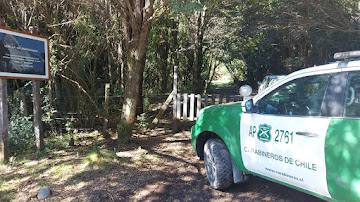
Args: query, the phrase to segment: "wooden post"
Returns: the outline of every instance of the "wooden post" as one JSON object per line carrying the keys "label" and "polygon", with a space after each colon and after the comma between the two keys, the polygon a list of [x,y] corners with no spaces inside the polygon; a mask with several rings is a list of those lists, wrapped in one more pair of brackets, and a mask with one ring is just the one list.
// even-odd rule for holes
{"label": "wooden post", "polygon": [[196,108],[197,109],[196,111],[196,115],[197,117],[201,109],[201,105],[202,99],[200,94],[197,94],[196,97],[197,101]]}
{"label": "wooden post", "polygon": [[32,83],[33,103],[34,123],[34,129],[36,141],[36,146],[39,151],[43,151],[44,147],[44,137],[42,125],[41,109],[41,105],[40,86],[40,81],[37,81],[33,80]]}
{"label": "wooden post", "polygon": [[176,119],[177,105],[177,98],[176,100],[177,94],[177,81],[178,77],[177,72],[177,66],[174,66],[173,84],[173,91],[175,96],[173,98],[173,119]]}
{"label": "wooden post", "polygon": [[190,121],[194,121],[194,117],[195,105],[195,94],[191,94],[190,97],[190,113],[189,117],[190,115],[189,119]]}
{"label": "wooden post", "polygon": [[[36,80],[33,80],[32,83],[33,103],[34,123],[34,129],[36,141],[36,146],[39,151],[43,151],[44,149],[44,136],[42,124],[41,104],[40,87],[40,81]],[[29,27],[29,29],[30,33],[35,34],[37,33],[36,27]]]}
{"label": "wooden post", "polygon": [[226,103],[230,103],[230,94],[227,94],[226,97]]}
{"label": "wooden post", "polygon": [[[1,79],[0,77],[0,164],[3,164],[9,161],[9,155],[8,134],[8,124],[9,122],[8,117],[8,113],[7,92],[7,80],[5,79]],[[5,28],[5,22],[4,18],[0,17],[0,26],[4,26]]]}
{"label": "wooden post", "polygon": [[176,97],[176,110],[177,108],[176,115],[176,119],[179,120],[181,119],[181,94],[178,93]]}
{"label": "wooden post", "polygon": [[105,96],[104,105],[105,115],[103,129],[106,130],[107,128],[108,121],[109,109],[109,103],[110,87],[110,83],[106,83],[105,86]]}
{"label": "wooden post", "polygon": [[0,79],[0,164],[4,164],[4,163],[8,162],[9,158],[8,136],[8,113],[7,92],[7,80],[5,79]]}
{"label": "wooden post", "polygon": [[216,99],[215,95],[212,95],[211,98],[211,105],[215,105],[215,99]]}
{"label": "wooden post", "polygon": [[206,95],[208,94],[204,95],[204,107],[207,107],[208,105],[208,95]]}
{"label": "wooden post", "polygon": [[187,120],[188,116],[188,94],[183,94],[183,119],[186,120]]}
{"label": "wooden post", "polygon": [[178,99],[178,66],[174,66],[173,84],[173,94],[174,92],[173,101],[173,118],[172,125],[173,131],[177,132],[179,129],[180,122],[177,116],[178,107],[180,107],[180,103],[177,101],[181,99]]}

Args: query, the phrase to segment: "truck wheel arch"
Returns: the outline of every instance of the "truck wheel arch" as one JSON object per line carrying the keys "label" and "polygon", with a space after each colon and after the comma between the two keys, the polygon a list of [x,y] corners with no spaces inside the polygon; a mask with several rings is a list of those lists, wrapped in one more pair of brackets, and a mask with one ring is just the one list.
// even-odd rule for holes
{"label": "truck wheel arch", "polygon": [[207,140],[210,139],[223,139],[218,135],[210,131],[205,131],[201,133],[200,133],[197,138],[196,141],[196,148],[197,156],[202,160],[204,160],[204,146]]}

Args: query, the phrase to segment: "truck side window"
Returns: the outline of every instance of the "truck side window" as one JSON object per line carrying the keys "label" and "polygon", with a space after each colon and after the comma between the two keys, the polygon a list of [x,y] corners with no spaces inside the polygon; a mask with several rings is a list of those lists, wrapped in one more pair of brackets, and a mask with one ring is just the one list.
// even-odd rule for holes
{"label": "truck side window", "polygon": [[349,84],[346,92],[345,109],[344,113],[345,117],[355,117],[360,118],[360,72],[351,72],[349,76]]}
{"label": "truck side window", "polygon": [[287,83],[274,90],[260,100],[256,104],[257,112],[261,114],[291,115],[302,116],[319,116],[321,111],[321,106],[323,99],[327,86],[330,74],[326,75],[318,75],[305,77],[294,80]]}

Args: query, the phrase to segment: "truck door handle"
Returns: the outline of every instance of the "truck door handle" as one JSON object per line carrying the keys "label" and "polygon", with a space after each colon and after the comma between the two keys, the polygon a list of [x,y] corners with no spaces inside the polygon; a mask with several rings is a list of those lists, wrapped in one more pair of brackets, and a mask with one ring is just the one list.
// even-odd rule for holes
{"label": "truck door handle", "polygon": [[314,133],[308,132],[296,132],[297,135],[305,136],[310,137],[317,137],[318,135]]}

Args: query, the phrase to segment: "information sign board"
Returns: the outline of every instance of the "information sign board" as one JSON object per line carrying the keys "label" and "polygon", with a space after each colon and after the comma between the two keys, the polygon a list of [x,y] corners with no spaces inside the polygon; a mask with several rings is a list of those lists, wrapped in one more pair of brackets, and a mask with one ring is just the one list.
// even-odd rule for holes
{"label": "information sign board", "polygon": [[49,71],[49,45],[48,38],[41,36],[9,29],[8,28],[0,27],[0,78],[24,79],[33,80],[50,80]]}

